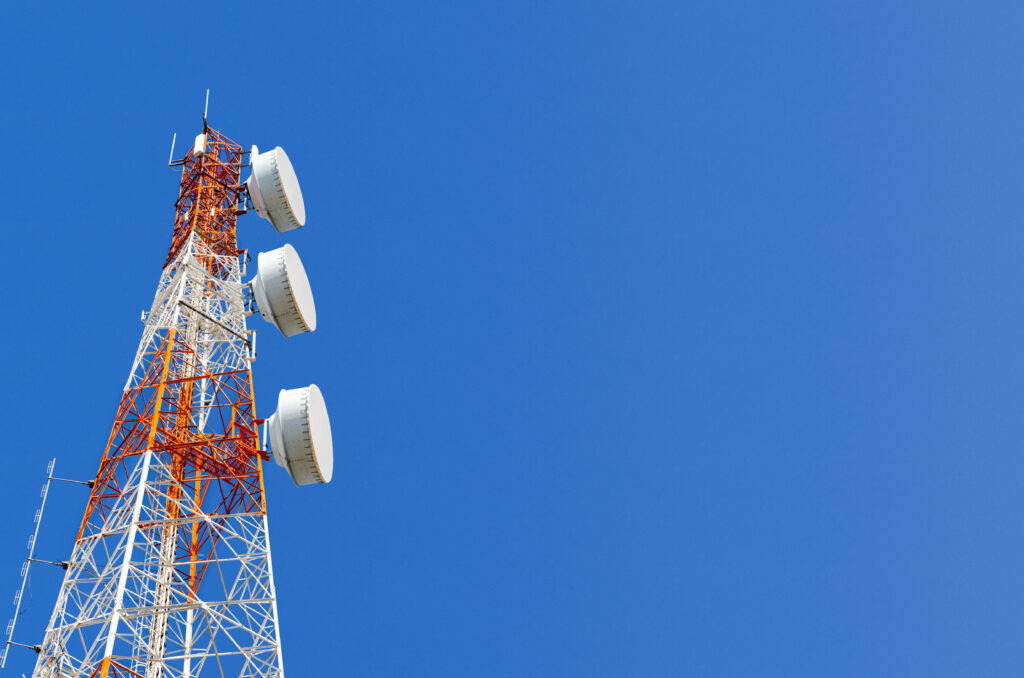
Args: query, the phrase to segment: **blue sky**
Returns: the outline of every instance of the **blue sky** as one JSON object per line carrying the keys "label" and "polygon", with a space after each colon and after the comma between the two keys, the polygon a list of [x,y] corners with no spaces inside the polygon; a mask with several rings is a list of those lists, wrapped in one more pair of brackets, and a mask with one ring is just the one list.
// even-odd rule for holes
{"label": "blue sky", "polygon": [[[178,177],[166,165],[172,131],[186,139],[198,132],[205,88],[211,88],[210,123],[244,145],[285,146],[302,180],[308,226],[284,239],[256,217],[243,217],[239,238],[253,252],[292,243],[302,256],[318,299],[318,332],[286,341],[265,327],[255,368],[257,409],[269,415],[278,389],[317,382],[331,410],[337,452],[332,485],[297,489],[279,468],[266,478],[286,668],[291,676],[1002,676],[1024,672],[1024,519],[1020,511],[1024,228],[1024,109],[1023,8],[1017,3],[289,3],[210,6],[148,2],[97,7],[27,3],[5,9],[0,39],[7,284],[0,344],[7,483],[0,495],[0,579],[13,593],[45,465],[54,455],[61,475],[86,479],[95,472],[170,239]],[[40,542],[40,557],[66,558],[84,505],[85,490],[61,485],[52,496]],[[59,585],[58,573],[39,569],[17,640],[39,641]],[[13,676],[31,670],[32,654],[16,649],[7,667]]]}

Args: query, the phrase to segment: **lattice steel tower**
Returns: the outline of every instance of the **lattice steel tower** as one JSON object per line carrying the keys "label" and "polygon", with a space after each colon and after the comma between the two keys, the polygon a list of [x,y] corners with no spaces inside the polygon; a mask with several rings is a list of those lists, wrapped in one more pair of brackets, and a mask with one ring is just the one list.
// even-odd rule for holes
{"label": "lattice steel tower", "polygon": [[[205,124],[185,158],[171,163],[183,167],[172,241],[137,351],[34,670],[33,677],[171,678],[204,676],[283,677],[283,670],[263,478],[263,463],[273,457],[299,485],[331,481],[333,462],[330,428],[322,396],[316,385],[280,392],[277,411],[264,426],[273,455],[261,444],[252,383],[255,331],[247,327],[246,318],[257,312],[288,336],[316,329],[315,307],[303,267],[291,245],[258,256],[256,277],[245,283],[246,252],[238,248],[235,220],[251,206],[281,233],[305,224],[305,209],[293,169],[281,147],[261,155],[255,147],[248,151]],[[241,172],[251,165],[251,177],[242,184]]]}

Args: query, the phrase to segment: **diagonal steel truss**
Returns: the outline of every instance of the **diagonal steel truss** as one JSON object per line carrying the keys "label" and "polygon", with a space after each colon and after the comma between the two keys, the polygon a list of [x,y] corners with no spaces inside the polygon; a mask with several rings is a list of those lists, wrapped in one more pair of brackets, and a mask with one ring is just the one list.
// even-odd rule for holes
{"label": "diagonal steel truss", "polygon": [[135,676],[145,678],[215,676],[284,678],[262,474],[266,454],[259,449],[251,377],[255,333],[247,328],[243,254],[234,243],[234,222],[242,196],[239,186],[241,149],[212,130],[205,156],[186,156],[174,238],[118,411],[32,677]]}

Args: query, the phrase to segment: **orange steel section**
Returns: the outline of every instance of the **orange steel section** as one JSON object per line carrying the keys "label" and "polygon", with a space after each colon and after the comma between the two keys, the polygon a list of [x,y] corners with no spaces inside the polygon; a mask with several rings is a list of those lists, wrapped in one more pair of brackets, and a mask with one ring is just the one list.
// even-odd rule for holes
{"label": "orange steel section", "polygon": [[[178,484],[167,501],[168,519],[192,524],[177,532],[175,567],[192,592],[198,588],[210,560],[206,556],[217,542],[216,532],[205,519],[188,521],[178,506],[192,504],[213,521],[236,512],[265,513],[261,458],[269,458],[260,450],[253,401],[252,375],[249,369],[209,374],[198,360],[195,347],[181,331],[158,329],[159,349],[145,368],[141,383],[124,391],[78,534],[78,540],[100,538],[99,532],[109,511],[115,506],[134,466],[132,459],[152,448],[155,459],[169,465]],[[204,153],[196,156],[191,149],[184,160],[172,242],[164,268],[171,263],[193,232],[218,254],[237,256],[236,219],[245,193],[240,181],[243,154],[240,146],[209,127]],[[196,380],[209,380],[207,392],[215,395],[208,402],[194,403],[193,390]],[[108,660],[102,664],[102,675],[122,675],[126,668]],[[211,258],[205,263],[212,277],[223,278],[227,273]],[[206,425],[201,432],[194,422],[199,409],[209,410]],[[191,502],[177,502],[182,492],[190,494]]]}
{"label": "orange steel section", "polygon": [[172,243],[164,267],[171,262],[192,232],[197,233],[217,254],[232,255],[237,254],[236,223],[237,215],[245,210],[241,209],[243,186],[238,182],[242,163],[242,148],[215,130],[206,127],[205,152],[197,157],[190,149],[184,160],[179,197],[175,204],[176,214]]}
{"label": "orange steel section", "polygon": [[133,676],[137,678],[144,678],[143,674],[141,674],[108,657],[104,657],[99,666],[90,676],[90,678],[117,678]]}

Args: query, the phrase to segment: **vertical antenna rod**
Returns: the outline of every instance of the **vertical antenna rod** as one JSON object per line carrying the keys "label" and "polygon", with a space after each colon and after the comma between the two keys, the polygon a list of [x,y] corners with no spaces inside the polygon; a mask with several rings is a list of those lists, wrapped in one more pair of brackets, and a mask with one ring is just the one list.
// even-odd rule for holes
{"label": "vertical antenna rod", "polygon": [[46,473],[47,479],[41,493],[42,500],[40,509],[35,517],[35,527],[34,532],[29,542],[29,555],[22,568],[22,580],[21,585],[15,597],[15,612],[7,627],[7,640],[4,646],[0,651],[0,669],[4,668],[9,647],[15,644],[12,639],[17,619],[20,612],[20,606],[28,578],[29,570],[34,559],[36,543],[39,530],[49,488],[53,479],[52,474],[55,463],[55,458],[49,462]]}
{"label": "vertical antenna rod", "polygon": [[173,157],[176,139],[176,131],[172,138],[172,145],[169,160],[168,166],[173,166]]}

